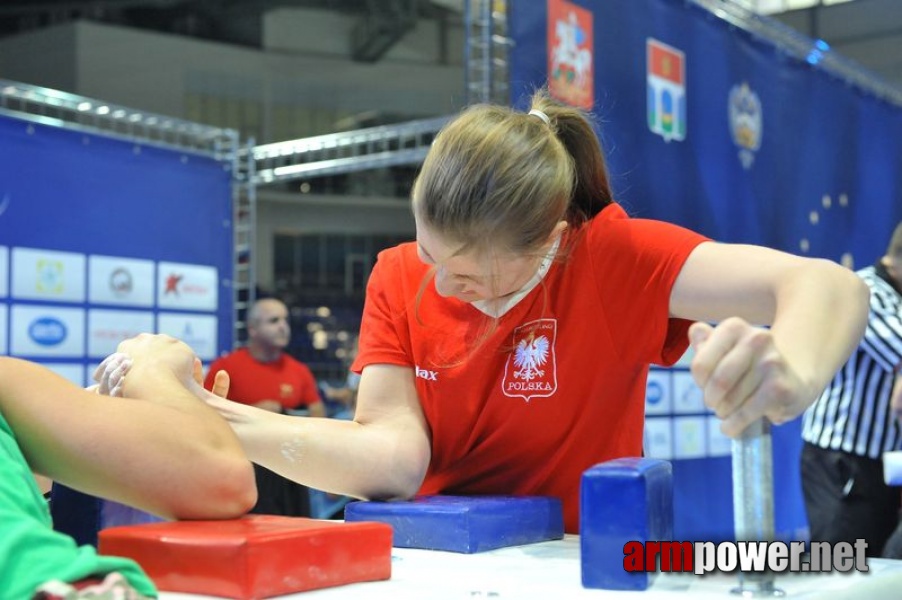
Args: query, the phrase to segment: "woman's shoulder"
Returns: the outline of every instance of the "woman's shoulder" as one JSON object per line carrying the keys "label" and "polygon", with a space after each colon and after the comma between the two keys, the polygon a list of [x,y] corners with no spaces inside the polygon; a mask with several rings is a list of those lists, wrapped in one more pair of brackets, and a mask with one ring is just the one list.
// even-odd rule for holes
{"label": "woman's shoulder", "polygon": [[420,276],[428,267],[419,259],[416,242],[406,242],[384,249],[378,253],[374,273],[378,272],[381,277],[389,276],[398,277],[413,275]]}
{"label": "woman's shoulder", "polygon": [[612,204],[606,207],[587,224],[589,243],[594,247],[627,247],[634,246],[639,248],[658,247],[666,247],[674,244],[682,246],[685,242],[694,243],[707,239],[704,236],[677,224],[655,219],[630,216],[620,205]]}
{"label": "woman's shoulder", "polygon": [[381,250],[377,255],[377,262],[392,262],[405,261],[417,257],[417,251],[416,242],[411,241],[401,243]]}
{"label": "woman's shoulder", "polygon": [[583,226],[585,235],[579,237],[585,238],[587,245],[593,249],[613,247],[628,245],[634,240],[637,235],[641,235],[641,221],[630,216],[623,207],[617,204],[609,204]]}

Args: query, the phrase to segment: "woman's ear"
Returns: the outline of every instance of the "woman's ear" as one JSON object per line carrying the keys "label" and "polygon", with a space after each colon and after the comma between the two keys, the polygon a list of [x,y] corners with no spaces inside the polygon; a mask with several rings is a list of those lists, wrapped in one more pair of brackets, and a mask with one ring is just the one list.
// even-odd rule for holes
{"label": "woman's ear", "polygon": [[568,226],[567,221],[562,220],[557,223],[554,228],[550,236],[548,241],[550,246],[551,244],[564,233]]}

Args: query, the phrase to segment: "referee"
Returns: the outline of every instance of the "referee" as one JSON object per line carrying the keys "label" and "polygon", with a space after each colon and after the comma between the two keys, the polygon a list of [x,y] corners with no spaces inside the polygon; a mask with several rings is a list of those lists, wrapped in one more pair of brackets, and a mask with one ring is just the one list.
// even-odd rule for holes
{"label": "referee", "polygon": [[856,272],[871,289],[868,327],[859,346],[818,399],[804,414],[802,431],[801,480],[812,541],[853,542],[859,538],[867,539],[867,556],[881,556],[885,544],[899,521],[900,489],[884,484],[882,456],[883,451],[902,449],[902,431],[890,405],[895,377],[902,366],[902,222],[895,229],[885,255],[873,265]]}

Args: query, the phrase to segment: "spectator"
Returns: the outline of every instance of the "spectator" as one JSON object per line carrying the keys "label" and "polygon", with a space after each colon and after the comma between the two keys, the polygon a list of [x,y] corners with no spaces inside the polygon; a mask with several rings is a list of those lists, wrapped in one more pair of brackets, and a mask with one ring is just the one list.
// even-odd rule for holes
{"label": "spectator", "polygon": [[216,360],[210,366],[205,381],[205,388],[210,389],[217,371],[227,371],[230,377],[229,399],[273,412],[285,413],[290,410],[306,409],[310,416],[320,417],[325,416],[325,409],[319,394],[316,380],[308,367],[285,352],[291,338],[288,308],[284,303],[274,298],[263,298],[253,303],[247,314],[248,342],[246,346]]}

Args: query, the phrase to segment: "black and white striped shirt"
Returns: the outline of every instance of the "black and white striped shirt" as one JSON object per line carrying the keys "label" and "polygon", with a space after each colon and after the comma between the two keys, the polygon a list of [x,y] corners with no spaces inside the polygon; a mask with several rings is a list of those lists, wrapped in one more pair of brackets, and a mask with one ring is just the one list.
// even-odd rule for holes
{"label": "black and white striped shirt", "polygon": [[902,433],[890,407],[891,395],[896,374],[902,364],[902,294],[892,283],[883,266],[879,264],[856,271],[871,290],[868,323],[863,340],[815,403],[803,413],[802,438],[813,445],[877,459],[885,451],[902,449]]}

